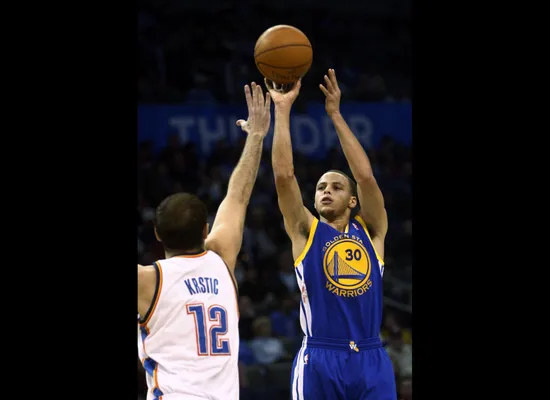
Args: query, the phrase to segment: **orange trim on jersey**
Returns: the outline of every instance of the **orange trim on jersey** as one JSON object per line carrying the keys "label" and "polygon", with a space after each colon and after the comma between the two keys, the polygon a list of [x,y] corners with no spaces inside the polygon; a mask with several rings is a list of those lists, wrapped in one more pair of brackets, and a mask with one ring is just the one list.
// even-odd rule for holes
{"label": "orange trim on jersey", "polygon": [[[142,361],[143,366],[146,359],[146,358],[150,358],[149,357],[146,350],[145,345],[145,340],[149,335],[150,332],[148,327],[145,325],[142,327],[145,329],[146,333],[146,337],[144,338],[142,338],[142,343],[143,351],[146,357]],[[141,331],[140,334],[141,336]]]}
{"label": "orange trim on jersey", "polygon": [[232,276],[230,276],[233,282],[233,287],[235,295],[236,310],[237,312],[238,319],[240,319],[240,312],[238,300],[238,294],[236,284],[236,278],[234,281]]}
{"label": "orange trim on jersey", "polygon": [[355,218],[360,224],[363,228],[369,239],[374,250],[376,256],[379,261],[383,264],[384,264],[384,262],[382,258],[379,255],[373,242],[369,232],[367,228],[366,224],[362,218],[358,215]]}
{"label": "orange trim on jersey", "polygon": [[[143,352],[147,356],[141,360],[142,365],[145,370],[145,366],[144,363],[146,359],[150,359],[149,355],[147,353],[145,346],[145,341],[148,336],[149,336],[150,332],[148,327],[145,324],[143,327],[146,331],[147,336],[142,341]],[[159,389],[162,393],[162,391],[159,386],[158,381],[157,372],[158,374],[158,361],[153,372],[154,387],[150,389],[153,394],[155,389]],[[163,396],[159,396],[158,400],[162,400]],[[147,374],[147,371],[144,372]]]}
{"label": "orange trim on jersey", "polygon": [[196,258],[201,257],[207,254],[207,251],[205,251],[199,254],[193,255],[179,255],[173,257],[175,258]]}
{"label": "orange trim on jersey", "polygon": [[226,268],[232,282],[235,295],[236,304],[236,308],[238,317],[239,320],[240,318],[240,313],[238,301],[239,296],[238,291],[238,285],[237,280],[234,274],[229,267],[225,261],[221,256],[214,252],[212,253],[217,255],[221,260],[224,264]]}
{"label": "orange trim on jersey", "polygon": [[148,332],[147,324],[151,319],[156,309],[161,293],[163,282],[163,277],[162,268],[160,264],[157,260],[156,264],[158,268],[159,274],[158,291],[157,289],[156,297],[153,301],[153,305],[146,320],[142,323],[140,323],[140,326],[144,326]]}
{"label": "orange trim on jersey", "polygon": [[[157,363],[154,370],[153,375],[154,382],[155,386],[151,389],[151,393],[155,394],[154,393],[154,389],[159,389],[162,393],[162,391],[159,386],[157,372],[158,374],[158,363]],[[162,400],[163,396],[162,395],[158,397],[158,400]]]}

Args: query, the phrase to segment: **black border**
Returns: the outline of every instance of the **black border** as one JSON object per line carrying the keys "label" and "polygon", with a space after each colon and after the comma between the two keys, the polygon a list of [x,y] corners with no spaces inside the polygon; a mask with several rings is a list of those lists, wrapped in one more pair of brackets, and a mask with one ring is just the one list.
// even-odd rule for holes
{"label": "black border", "polygon": [[[124,399],[137,397],[137,335],[136,316],[137,280],[131,259],[136,257],[136,235],[135,212],[137,187],[136,166],[137,93],[136,86],[136,6],[132,3],[73,3],[74,8],[49,4],[25,5],[25,24],[20,26],[21,33],[7,37],[21,52],[9,55],[21,71],[21,76],[11,76],[10,81],[18,86],[18,100],[12,102],[13,116],[17,111],[18,128],[10,132],[11,143],[3,151],[18,154],[8,173],[18,172],[21,188],[11,190],[22,210],[7,213],[14,219],[9,234],[16,243],[12,250],[21,260],[13,270],[19,277],[12,282],[23,290],[24,300],[19,306],[34,305],[33,309],[17,308],[18,318],[11,321],[12,335],[15,341],[10,347],[17,350],[13,359],[20,370],[22,358],[32,360],[25,366],[32,376],[30,381],[21,382],[13,376],[13,393],[26,398],[44,396],[46,391],[55,397],[79,397]],[[28,31],[29,42],[24,44],[16,39]],[[47,314],[46,322],[40,317]]]}
{"label": "black border", "polygon": [[[514,255],[516,221],[506,211],[518,210],[519,202],[509,209],[503,209],[509,189],[518,154],[507,140],[513,135],[508,124],[512,116],[501,112],[494,116],[489,109],[502,110],[500,101],[513,102],[512,93],[499,98],[501,92],[490,86],[492,80],[503,67],[502,60],[496,58],[496,42],[486,36],[496,31],[492,23],[495,10],[483,10],[484,4],[430,3],[414,0],[413,123],[414,170],[413,185],[413,218],[415,226],[413,264],[413,346],[414,394],[418,399],[494,397],[497,391],[510,389],[516,379],[497,384],[488,377],[502,372],[498,360],[508,356],[506,341],[518,316],[506,302],[510,295],[514,304],[521,290],[514,280],[517,265],[521,265],[522,249]],[[495,319],[504,312],[508,321]],[[511,87],[499,81],[499,89]]]}

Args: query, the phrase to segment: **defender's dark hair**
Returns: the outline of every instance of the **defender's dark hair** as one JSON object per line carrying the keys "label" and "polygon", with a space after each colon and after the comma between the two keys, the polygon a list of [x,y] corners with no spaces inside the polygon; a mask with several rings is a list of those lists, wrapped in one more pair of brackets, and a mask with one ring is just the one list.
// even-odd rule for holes
{"label": "defender's dark hair", "polygon": [[353,179],[345,173],[342,171],[334,169],[328,171],[325,173],[337,173],[345,177],[348,181],[349,182],[351,191],[353,196],[357,197],[358,196],[357,191],[357,185]]}
{"label": "defender's dark hair", "polygon": [[165,248],[172,250],[193,250],[202,248],[204,242],[203,235],[208,215],[206,206],[197,196],[187,193],[176,193],[163,200],[156,210],[155,221],[155,226],[157,233]]}

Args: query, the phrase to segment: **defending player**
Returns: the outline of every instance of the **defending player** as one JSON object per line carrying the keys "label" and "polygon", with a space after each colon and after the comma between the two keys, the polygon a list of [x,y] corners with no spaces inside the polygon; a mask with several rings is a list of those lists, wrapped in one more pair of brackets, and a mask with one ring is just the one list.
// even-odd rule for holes
{"label": "defending player", "polygon": [[238,358],[239,348],[237,290],[233,273],[242,241],[245,215],[259,167],[263,142],[270,125],[270,95],[264,99],[261,87],[252,82],[252,90],[246,85],[245,92],[249,116],[247,121],[241,120],[236,122],[248,135],[241,157],[229,181],[227,195],[220,205],[211,232],[208,236],[207,211],[205,204],[194,195],[185,193],[174,194],[165,199],[156,210],[155,231],[158,240],[162,242],[165,249],[166,259],[159,260],[151,266],[138,267],[138,312],[141,317],[138,336],[139,354],[146,372],[148,391],[147,399],[172,400],[202,399],[219,400],[239,400]]}
{"label": "defending player", "polygon": [[[272,151],[272,161],[279,204],[287,234],[291,240],[297,279],[302,295],[300,310],[301,327],[305,335],[302,346],[295,359],[291,381],[293,399],[336,400],[396,400],[396,390],[392,364],[379,338],[383,301],[382,285],[384,242],[388,227],[387,217],[382,194],[373,175],[372,168],[364,150],[347,125],[339,110],[340,94],[334,70],[330,70],[324,78],[326,86],[319,85],[326,98],[326,110],[335,127],[348,164],[358,184],[341,172],[332,170],[324,174],[317,183],[314,206],[320,217],[314,217],[304,205],[294,172],[289,123],[291,107],[300,90],[300,81],[287,93],[276,92],[266,80],[275,106],[275,127]],[[355,218],[350,217],[360,200],[361,208]]]}

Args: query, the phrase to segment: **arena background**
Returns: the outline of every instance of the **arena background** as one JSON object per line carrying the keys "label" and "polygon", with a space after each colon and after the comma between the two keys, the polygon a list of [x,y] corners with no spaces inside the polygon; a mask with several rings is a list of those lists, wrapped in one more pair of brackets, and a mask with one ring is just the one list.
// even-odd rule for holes
{"label": "arena background", "polygon": [[[304,79],[291,124],[296,170],[306,205],[312,205],[314,184],[324,171],[333,168],[348,171],[333,128],[324,113],[323,96],[318,87],[327,68],[335,68],[342,92],[342,112],[367,150],[386,200],[390,225],[386,248],[384,341],[395,364],[400,399],[412,399],[411,250],[412,244],[411,189],[412,168],[411,149],[411,0],[357,2],[350,0],[339,0],[337,9],[329,0],[283,0],[276,3],[227,1],[171,0],[140,0],[139,5],[138,79],[139,83],[138,127],[138,259],[143,265],[163,257],[162,247],[154,240],[152,221],[154,209],[165,196],[178,191],[196,192],[208,203],[211,220],[225,191],[229,176],[240,154],[244,136],[234,125],[235,120],[247,116],[242,88],[249,81],[261,82],[261,76],[254,66],[253,49],[257,37],[270,26],[283,23],[297,26],[308,35],[314,50],[313,66]],[[289,241],[284,232],[275,194],[270,158],[271,138],[268,137],[260,171],[249,208],[243,247],[236,272],[240,287],[241,385],[243,399],[289,399],[290,363],[300,342],[298,311],[299,294],[296,289]],[[146,391],[142,368],[138,361],[138,394],[143,399]],[[283,351],[267,352],[272,347]]]}

